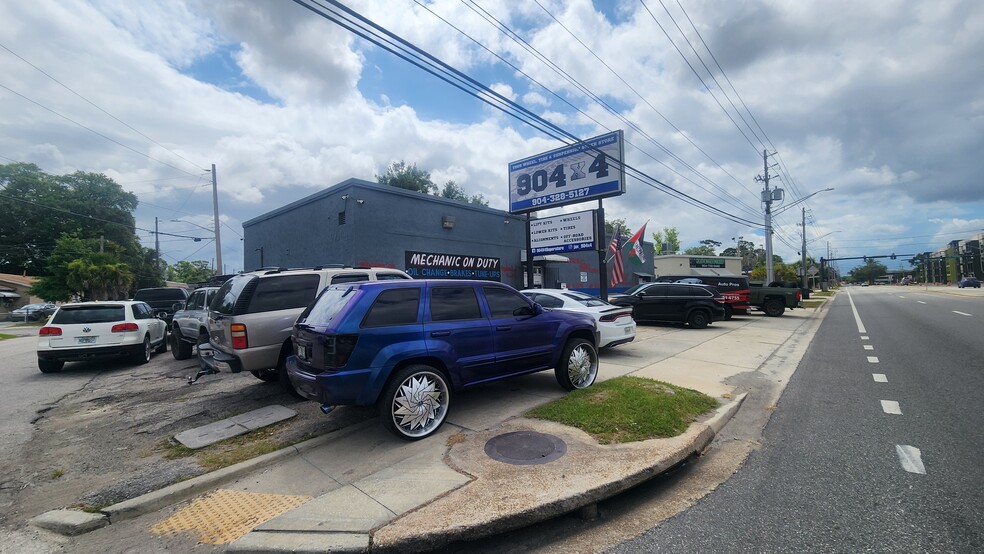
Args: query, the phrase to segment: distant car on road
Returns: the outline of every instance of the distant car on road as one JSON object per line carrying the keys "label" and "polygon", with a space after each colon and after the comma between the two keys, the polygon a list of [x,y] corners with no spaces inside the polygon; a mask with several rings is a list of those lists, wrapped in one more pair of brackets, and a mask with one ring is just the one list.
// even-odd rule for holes
{"label": "distant car on road", "polygon": [[57,308],[54,304],[48,303],[35,303],[25,305],[10,312],[10,320],[15,322],[20,321],[39,321],[46,318],[55,312]]}
{"label": "distant car on road", "polygon": [[39,370],[45,374],[60,371],[66,361],[112,358],[129,358],[141,365],[150,361],[152,350],[161,353],[167,350],[166,323],[155,315],[149,304],[133,301],[68,303],[59,307],[48,323],[39,329],[37,351]]}
{"label": "distant car on road", "polygon": [[958,283],[958,288],[963,288],[967,287],[980,288],[980,282],[977,278],[973,277],[963,277]]}
{"label": "distant car on road", "polygon": [[600,335],[599,348],[611,347],[633,341],[635,337],[636,325],[632,318],[632,309],[617,306],[593,296],[579,292],[565,289],[526,289],[521,292],[529,298],[546,308],[568,310],[590,314],[595,319]]}

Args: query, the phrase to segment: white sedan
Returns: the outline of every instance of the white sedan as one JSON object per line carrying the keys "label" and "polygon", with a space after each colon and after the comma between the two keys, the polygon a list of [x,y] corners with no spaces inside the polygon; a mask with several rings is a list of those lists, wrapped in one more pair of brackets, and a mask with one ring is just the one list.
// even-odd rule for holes
{"label": "white sedan", "polygon": [[610,347],[633,341],[635,337],[636,324],[632,317],[632,312],[631,308],[616,306],[590,295],[575,291],[564,289],[525,289],[522,293],[545,308],[569,310],[590,314],[595,318],[600,335],[600,347]]}
{"label": "white sedan", "polygon": [[138,301],[101,301],[66,304],[59,307],[46,325],[40,328],[37,351],[39,370],[44,373],[56,372],[62,369],[64,362],[111,358],[127,358],[141,364],[149,362],[152,350],[161,353],[167,350],[167,324],[155,316],[149,305]]}

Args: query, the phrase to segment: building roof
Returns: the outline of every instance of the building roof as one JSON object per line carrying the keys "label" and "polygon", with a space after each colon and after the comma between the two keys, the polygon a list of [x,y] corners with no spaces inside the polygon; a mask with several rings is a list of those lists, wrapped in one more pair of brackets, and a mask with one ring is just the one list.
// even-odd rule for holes
{"label": "building roof", "polygon": [[6,283],[17,286],[28,287],[32,286],[37,279],[36,277],[13,274],[8,274],[0,273],[0,283]]}

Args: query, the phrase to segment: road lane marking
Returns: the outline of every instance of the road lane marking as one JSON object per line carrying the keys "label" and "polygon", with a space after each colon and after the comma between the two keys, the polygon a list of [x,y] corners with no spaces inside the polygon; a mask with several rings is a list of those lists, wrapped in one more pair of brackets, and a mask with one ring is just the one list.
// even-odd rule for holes
{"label": "road lane marking", "polygon": [[922,301],[916,301],[921,304],[926,304],[926,302]]}
{"label": "road lane marking", "polygon": [[884,383],[888,383],[887,376],[884,374],[873,373],[872,376],[875,382]]}
{"label": "road lane marking", "polygon": [[886,414],[898,415],[902,415],[899,403],[896,401],[884,400],[880,400],[881,405],[883,410]]}
{"label": "road lane marking", "polygon": [[861,340],[869,340],[869,337],[864,335],[860,336]]}
{"label": "road lane marking", "polygon": [[971,314],[958,311],[954,310],[953,313],[965,316],[972,317],[972,315]]}
{"label": "road lane marking", "polygon": [[897,296],[901,299],[905,299],[906,297],[901,295]]}
{"label": "road lane marking", "polygon": [[858,330],[858,332],[863,334],[867,332],[862,322],[856,307],[853,301],[853,298],[850,292],[848,292],[848,297],[854,316]]}
{"label": "road lane marking", "polygon": [[863,345],[864,350],[874,350],[874,347],[871,345]]}
{"label": "road lane marking", "polygon": [[926,471],[921,459],[921,451],[917,448],[907,445],[896,445],[896,451],[903,469],[908,472],[925,475]]}
{"label": "road lane marking", "polygon": [[878,357],[872,356],[868,356],[866,360],[870,363],[879,363],[879,361]]}

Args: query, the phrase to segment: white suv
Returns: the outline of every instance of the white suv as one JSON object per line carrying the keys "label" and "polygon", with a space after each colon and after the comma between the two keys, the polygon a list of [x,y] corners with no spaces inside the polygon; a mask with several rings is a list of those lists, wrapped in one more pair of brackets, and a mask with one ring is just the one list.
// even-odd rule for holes
{"label": "white suv", "polygon": [[274,268],[239,274],[226,281],[215,294],[209,306],[208,321],[209,345],[202,344],[198,349],[202,368],[196,378],[204,374],[228,371],[235,373],[248,371],[261,380],[271,382],[279,381],[286,391],[298,396],[286,375],[286,358],[293,353],[291,334],[295,319],[316,297],[327,286],[346,282],[411,279],[405,272],[395,269],[364,267],[325,267],[298,269]]}

